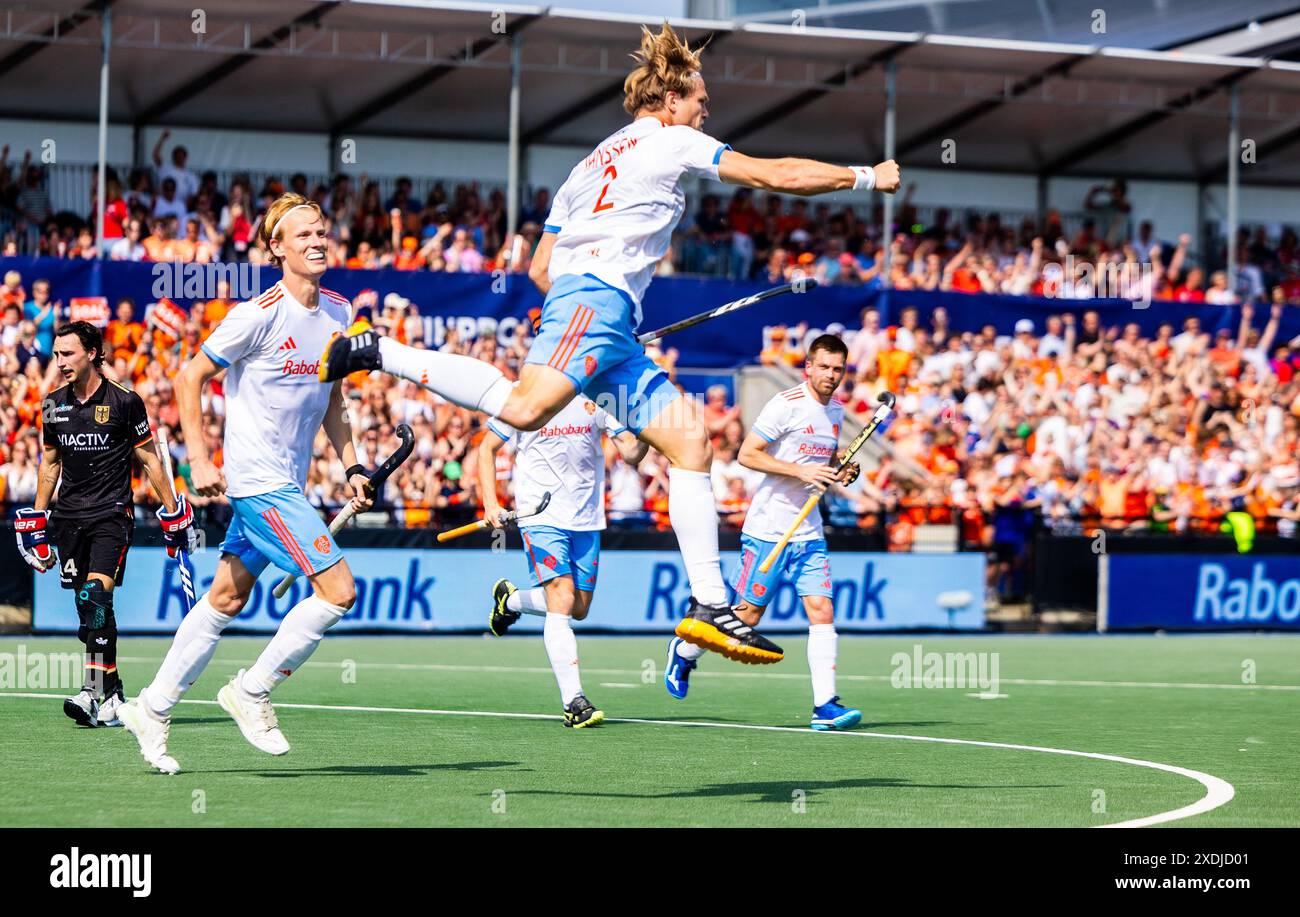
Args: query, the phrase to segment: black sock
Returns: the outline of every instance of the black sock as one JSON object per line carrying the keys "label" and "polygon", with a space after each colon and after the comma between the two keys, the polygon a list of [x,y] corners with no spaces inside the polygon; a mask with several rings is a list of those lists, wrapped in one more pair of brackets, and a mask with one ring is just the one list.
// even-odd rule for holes
{"label": "black sock", "polygon": [[113,692],[120,683],[116,664],[117,630],[115,626],[89,630],[87,635],[86,670],[87,686],[99,696],[104,697]]}

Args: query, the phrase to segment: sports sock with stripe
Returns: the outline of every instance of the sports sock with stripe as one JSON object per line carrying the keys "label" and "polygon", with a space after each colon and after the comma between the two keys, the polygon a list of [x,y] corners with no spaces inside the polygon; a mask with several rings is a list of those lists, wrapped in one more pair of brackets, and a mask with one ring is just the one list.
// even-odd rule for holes
{"label": "sports sock with stripe", "polygon": [[410,347],[383,336],[378,342],[381,366],[383,371],[415,383],[462,407],[495,416],[503,409],[513,385],[494,365],[472,357]]}
{"label": "sports sock with stripe", "polygon": [[807,656],[811,675],[813,694],[813,706],[820,706],[831,700],[836,694],[836,683],[837,633],[833,624],[809,625],[809,636],[807,646]]}
{"label": "sports sock with stripe", "polygon": [[727,595],[721,572],[718,542],[718,516],[710,477],[708,473],[669,467],[669,516],[683,559],[693,596],[703,604],[717,606],[727,604]]}
{"label": "sports sock with stripe", "polygon": [[580,678],[576,637],[573,631],[570,616],[547,612],[544,625],[544,645],[561,694],[562,702],[566,707],[577,695],[583,693]]}
{"label": "sports sock with stripe", "polygon": [[292,608],[282,621],[275,635],[254,664],[244,672],[241,686],[246,693],[257,694],[270,692],[309,659],[323,638],[324,632],[346,614],[346,608],[325,602],[312,593]]}
{"label": "sports sock with stripe", "polygon": [[211,604],[206,592],[185,616],[178,627],[171,645],[151,684],[146,688],[145,699],[151,711],[160,716],[166,716],[203,671],[213,655],[222,632],[234,618],[220,613]]}
{"label": "sports sock with stripe", "polygon": [[699,658],[708,652],[705,648],[687,642],[683,639],[679,644],[676,650],[677,655],[689,660],[694,660]]}
{"label": "sports sock with stripe", "polygon": [[506,602],[507,609],[516,612],[539,616],[544,616],[549,612],[546,600],[545,588],[541,586],[526,590],[518,590],[510,595]]}

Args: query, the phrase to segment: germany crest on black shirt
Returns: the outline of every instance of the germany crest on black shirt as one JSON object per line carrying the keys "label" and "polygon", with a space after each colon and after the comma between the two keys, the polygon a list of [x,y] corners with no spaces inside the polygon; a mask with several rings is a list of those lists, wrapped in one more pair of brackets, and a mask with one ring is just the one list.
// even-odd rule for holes
{"label": "germany crest on black shirt", "polygon": [[77,402],[71,383],[49,394],[42,405],[44,446],[57,450],[62,466],[62,476],[52,516],[65,519],[89,519],[124,510],[131,506],[131,472],[134,449],[147,443],[152,436],[144,404],[139,395],[101,376],[100,386],[85,402]]}

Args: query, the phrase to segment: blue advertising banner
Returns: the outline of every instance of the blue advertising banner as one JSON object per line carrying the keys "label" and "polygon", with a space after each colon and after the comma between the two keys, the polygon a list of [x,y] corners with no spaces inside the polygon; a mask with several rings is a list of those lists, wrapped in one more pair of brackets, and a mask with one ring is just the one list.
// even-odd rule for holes
{"label": "blue advertising banner", "polygon": [[[1016,320],[1030,317],[1041,334],[1048,314],[1096,309],[1103,327],[1134,322],[1149,336],[1165,321],[1180,327],[1185,317],[1197,315],[1205,331],[1236,327],[1241,314],[1236,307],[1154,301],[1143,309],[1123,299],[1076,300],[918,291],[885,291],[869,286],[827,286],[799,295],[784,296],[672,335],[663,345],[679,350],[678,365],[684,368],[728,368],[755,362],[765,343],[765,328],[807,322],[809,339],[836,322],[851,331],[861,326],[860,312],[869,305],[881,309],[882,325],[897,323],[902,308],[915,307],[923,325],[938,306],[946,309],[954,330],[975,330],[991,323],[1000,334],[1012,334]],[[456,328],[462,338],[493,329],[502,339],[509,337],[530,308],[541,306],[543,298],[525,275],[436,273],[418,271],[330,269],[324,285],[351,298],[369,288],[382,297],[393,291],[415,303],[424,319],[426,341],[441,347],[448,329]],[[47,258],[0,258],[0,271],[17,270],[27,290],[37,277],[50,280],[52,297],[65,303],[75,296],[96,296],[133,298],[138,308],[166,296],[187,307],[197,298],[209,298],[218,276],[229,280],[237,298],[251,298],[278,281],[280,272],[266,266],[255,270],[248,265],[191,265],[82,261]],[[654,279],[643,299],[644,332],[709,308],[758,292],[772,284],[683,277],[666,277]],[[1285,310],[1278,340],[1288,340],[1300,332],[1300,310]],[[1257,309],[1254,325],[1261,329],[1268,318],[1268,309]]]}
{"label": "blue advertising banner", "polygon": [[[347,549],[347,558],[358,579],[358,601],[335,631],[449,632],[484,631],[493,581],[504,575],[527,585],[527,566],[521,551],[502,556],[486,550]],[[836,552],[831,556],[837,628],[844,632],[916,628],[983,628],[983,554],[919,555],[887,553]],[[679,553],[667,551],[605,551],[601,559],[601,575],[589,618],[577,628],[654,633],[669,633],[688,605],[689,587]],[[124,585],[116,591],[114,605],[119,629],[125,633],[171,633],[181,620],[183,607],[177,568],[162,548],[138,547],[131,551]],[[279,601],[270,592],[282,574],[269,568],[256,584],[253,596],[236,623],[243,630],[268,633],[307,592],[301,580]],[[39,632],[75,633],[77,622],[70,591],[61,589],[56,576],[36,576],[32,627]],[[776,591],[763,622],[766,632],[803,632],[808,624],[793,587],[786,584]],[[193,557],[199,593],[207,590],[220,554],[207,550]],[[967,593],[969,604],[950,613],[938,603],[941,593]],[[525,616],[513,630],[541,632],[541,619]],[[729,571],[739,555],[734,551],[723,554],[724,569]]]}
{"label": "blue advertising banner", "polygon": [[1111,554],[1100,557],[1098,629],[1111,631],[1157,628],[1187,630],[1276,629],[1300,631],[1300,554],[1261,555]]}

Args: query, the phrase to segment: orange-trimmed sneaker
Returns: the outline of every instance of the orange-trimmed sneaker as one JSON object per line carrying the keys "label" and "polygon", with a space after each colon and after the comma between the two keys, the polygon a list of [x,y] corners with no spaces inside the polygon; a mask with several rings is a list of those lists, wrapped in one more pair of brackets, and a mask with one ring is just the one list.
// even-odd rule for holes
{"label": "orange-trimmed sneaker", "polygon": [[780,662],[784,657],[784,651],[738,618],[729,606],[705,606],[692,597],[686,616],[676,627],[676,635],[685,641],[720,654],[729,659],[747,664],[770,664]]}
{"label": "orange-trimmed sneaker", "polygon": [[362,319],[357,321],[342,334],[337,334],[331,338],[319,362],[318,377],[321,382],[332,382],[343,378],[355,372],[367,372],[381,368],[377,334],[368,321]]}

